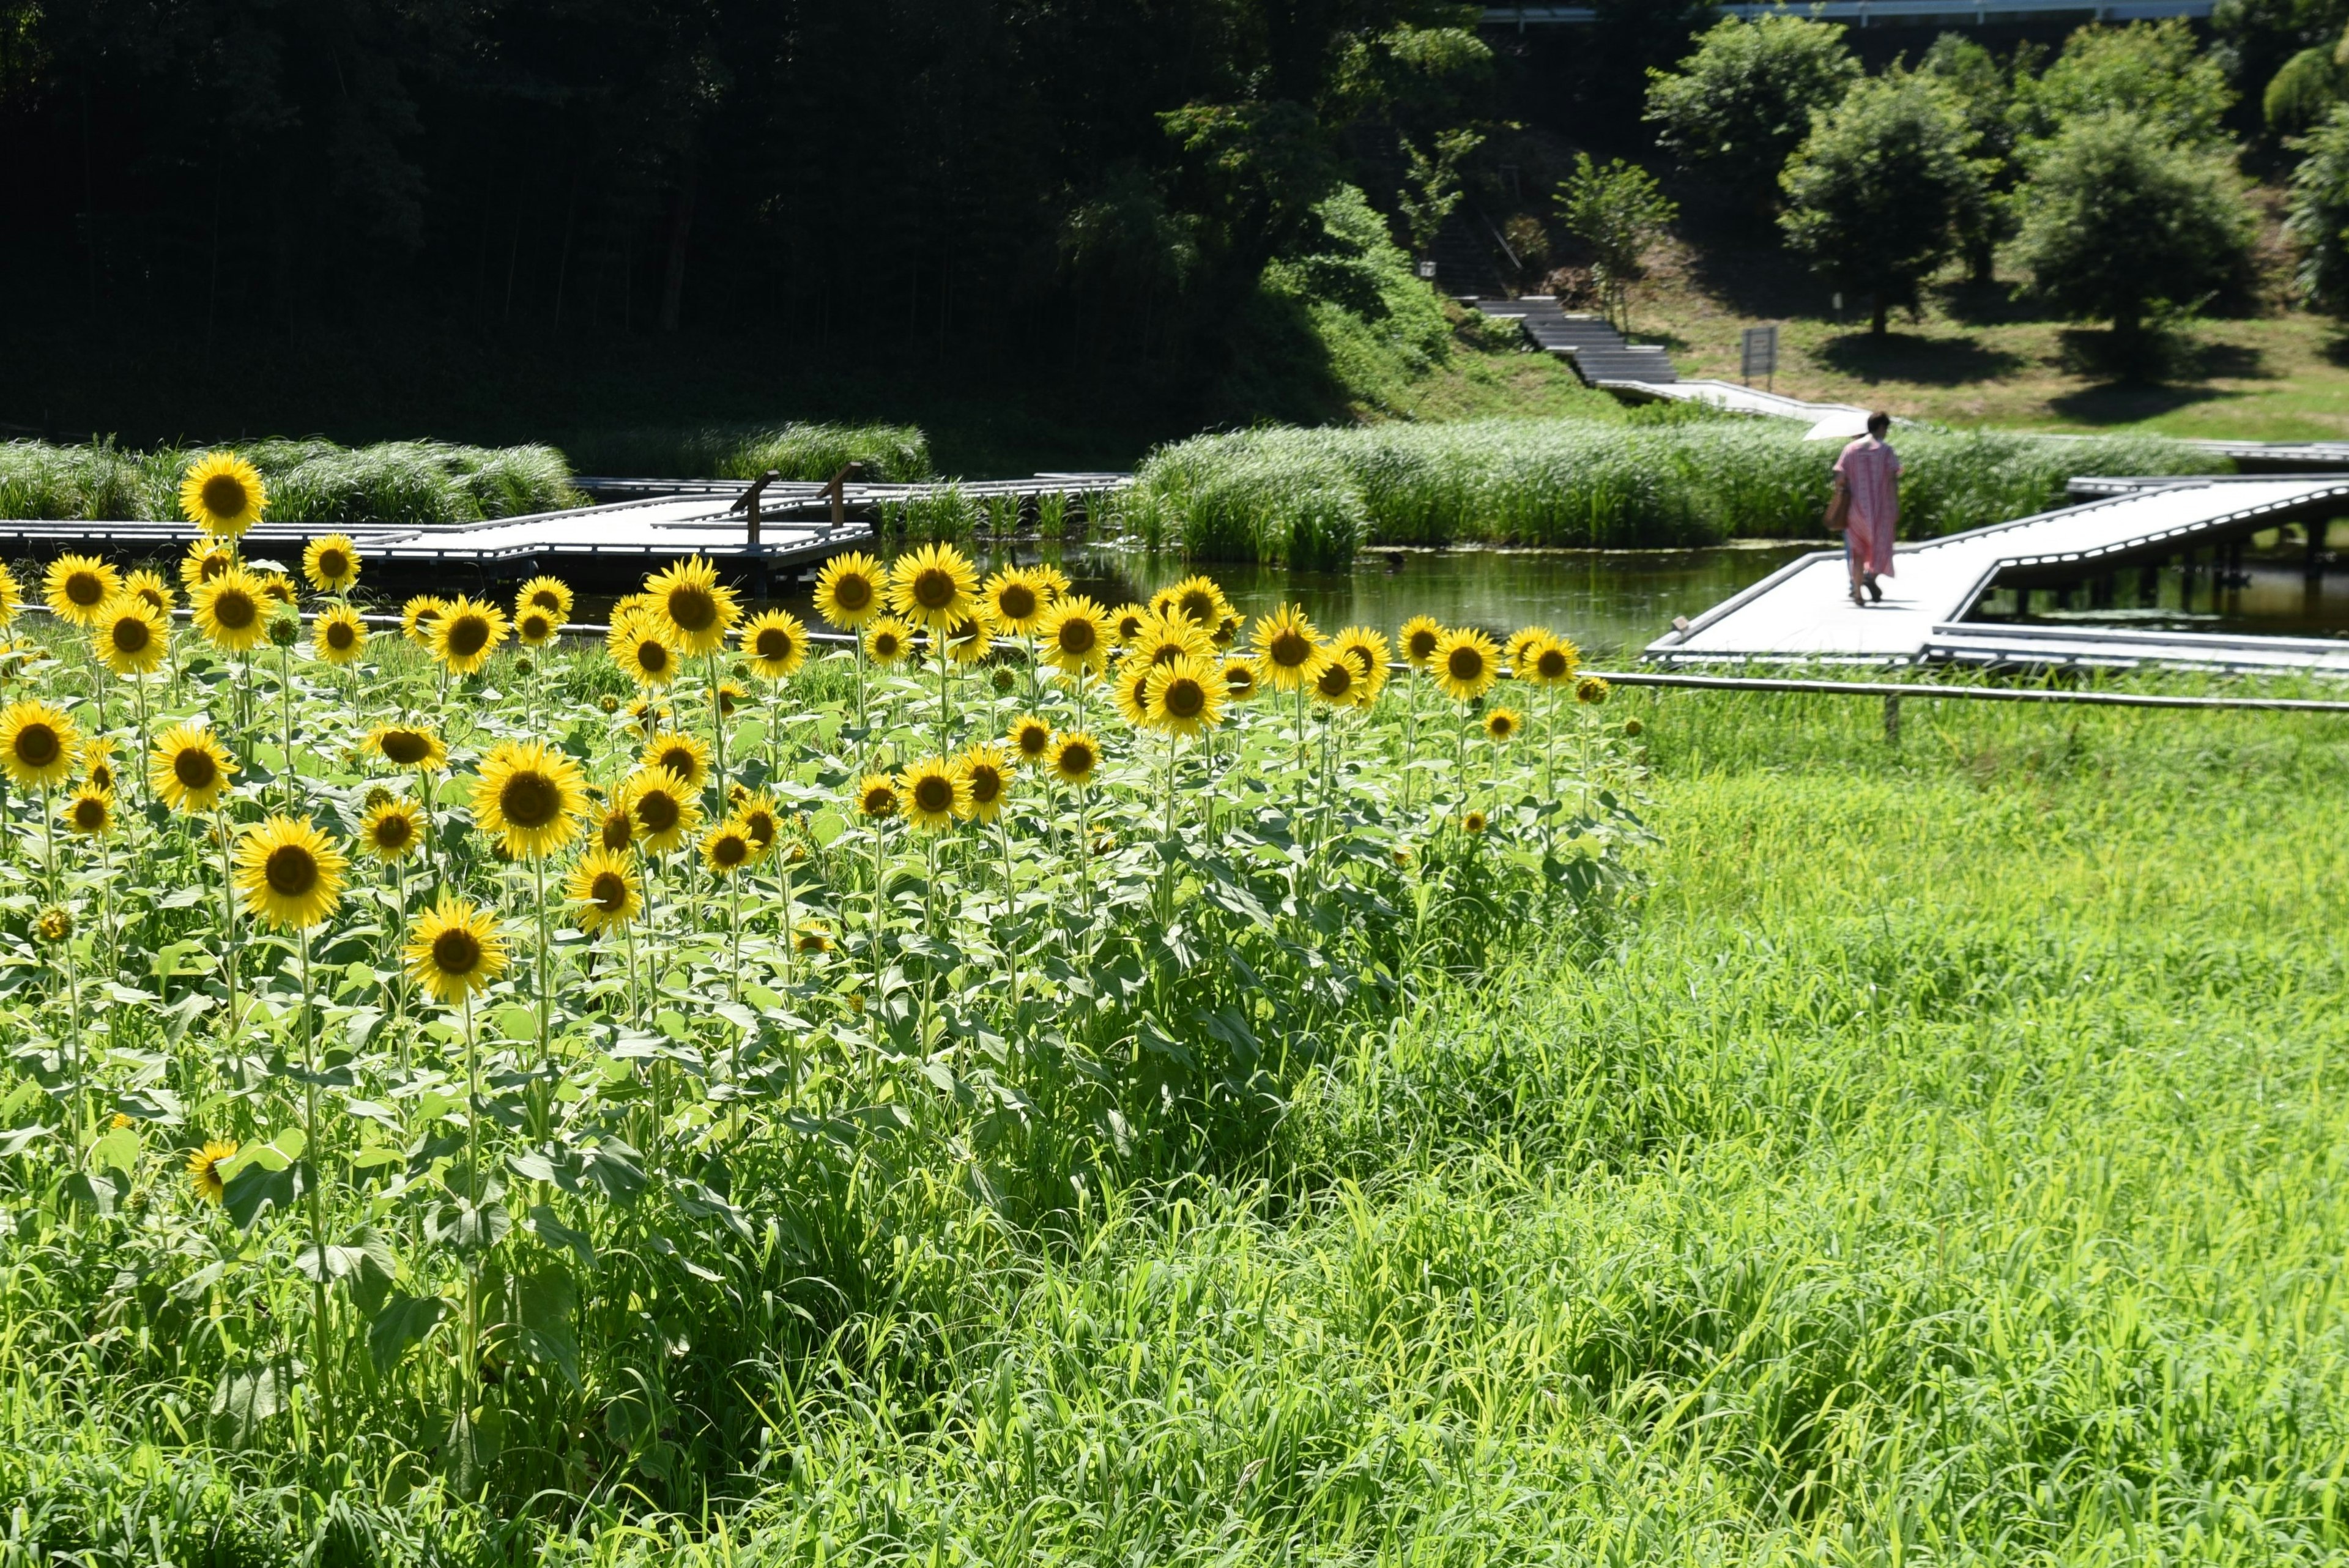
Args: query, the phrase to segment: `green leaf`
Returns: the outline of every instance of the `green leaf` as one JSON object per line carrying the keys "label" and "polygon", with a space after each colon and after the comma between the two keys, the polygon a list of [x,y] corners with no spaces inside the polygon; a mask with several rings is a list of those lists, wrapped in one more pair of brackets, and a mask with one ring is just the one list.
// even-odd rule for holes
{"label": "green leaf", "polygon": [[391,1297],[372,1317],[368,1331],[368,1350],[378,1373],[388,1373],[409,1348],[422,1342],[439,1322],[450,1313],[448,1303],[438,1295],[419,1297],[402,1294]]}
{"label": "green leaf", "polygon": [[136,1169],[140,1153],[140,1140],[135,1127],[119,1127],[110,1130],[96,1141],[89,1151],[92,1165],[128,1173]]}
{"label": "green leaf", "polygon": [[585,1270],[593,1271],[595,1266],[595,1251],[591,1236],[565,1224],[551,1205],[540,1204],[533,1206],[529,1214],[529,1228],[538,1240],[550,1247],[569,1250]]}
{"label": "green leaf", "polygon": [[575,1290],[567,1272],[556,1265],[533,1272],[521,1280],[517,1293],[523,1344],[534,1359],[558,1366],[569,1382],[577,1383],[578,1348],[570,1321],[575,1303]]}
{"label": "green leaf", "polygon": [[244,1166],[224,1183],[223,1204],[239,1229],[250,1231],[271,1209],[290,1213],[308,1189],[310,1174],[306,1166],[296,1161],[275,1168],[256,1160]]}
{"label": "green leaf", "polygon": [[36,1125],[0,1131],[0,1158],[10,1158],[21,1153],[32,1144],[50,1135],[54,1129],[47,1127]]}

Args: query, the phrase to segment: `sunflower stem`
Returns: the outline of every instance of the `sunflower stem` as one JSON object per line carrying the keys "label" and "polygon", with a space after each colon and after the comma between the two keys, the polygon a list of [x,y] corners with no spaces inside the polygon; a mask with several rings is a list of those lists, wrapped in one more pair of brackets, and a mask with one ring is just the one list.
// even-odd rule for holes
{"label": "sunflower stem", "polygon": [[551,1013],[550,936],[544,876],[544,854],[533,853],[531,857],[533,866],[537,951],[536,956],[538,1044],[541,1069],[552,1069]]}
{"label": "sunflower stem", "polygon": [[325,1162],[318,1134],[316,1027],[311,1010],[310,934],[306,925],[298,933],[301,1029],[305,1073],[305,1152],[310,1165],[309,1202],[313,1251],[314,1325],[317,1376],[326,1424],[325,1451],[331,1453],[335,1448],[336,1419],[329,1355],[326,1251],[324,1206]]}

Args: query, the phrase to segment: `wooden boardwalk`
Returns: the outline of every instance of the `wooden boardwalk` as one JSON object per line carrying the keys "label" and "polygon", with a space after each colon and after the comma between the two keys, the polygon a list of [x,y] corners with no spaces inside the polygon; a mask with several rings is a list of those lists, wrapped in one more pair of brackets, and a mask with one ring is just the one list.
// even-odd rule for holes
{"label": "wooden boardwalk", "polygon": [[1646,658],[1664,663],[1807,662],[1901,664],[1947,659],[1992,664],[2165,665],[2239,670],[2325,669],[2349,673],[2349,643],[2310,639],[2239,638],[2079,628],[2008,627],[1963,619],[2000,577],[2085,576],[2097,565],[2144,562],[2282,523],[2349,512],[2349,476],[2325,475],[2179,482],[1897,548],[1897,576],[1883,579],[1884,601],[1861,608],[1848,600],[1847,566],[1840,548],[1808,554],[1650,645]]}

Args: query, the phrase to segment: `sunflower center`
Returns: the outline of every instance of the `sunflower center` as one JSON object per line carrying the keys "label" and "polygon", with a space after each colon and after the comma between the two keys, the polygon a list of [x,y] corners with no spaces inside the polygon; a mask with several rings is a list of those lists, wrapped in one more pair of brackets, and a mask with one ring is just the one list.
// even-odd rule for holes
{"label": "sunflower center", "polygon": [[627,898],[627,888],[624,877],[615,870],[597,873],[591,885],[590,890],[592,900],[606,912],[616,913],[625,909]]}
{"label": "sunflower center", "polygon": [[446,635],[447,644],[451,654],[462,658],[470,658],[480,652],[489,640],[491,627],[486,618],[471,614],[455,617],[449,624]]}
{"label": "sunflower center", "polygon": [[1454,680],[1468,681],[1479,679],[1484,674],[1485,661],[1480,650],[1473,647],[1464,647],[1454,649],[1447,660],[1447,671]]}
{"label": "sunflower center", "polygon": [[696,756],[688,748],[674,747],[658,753],[657,761],[658,766],[689,780],[698,772]]}
{"label": "sunflower center", "polygon": [[655,834],[666,832],[676,825],[680,815],[680,808],[677,799],[663,791],[651,791],[638,797],[636,807],[636,816],[648,832]]}
{"label": "sunflower center", "polygon": [[669,661],[668,652],[665,645],[657,640],[647,639],[639,646],[638,661],[641,669],[649,673],[660,673],[667,669]]}
{"label": "sunflower center", "polygon": [[1174,718],[1186,720],[1197,717],[1206,707],[1206,694],[1200,683],[1187,677],[1168,682],[1164,690],[1162,701],[1165,711]]}
{"label": "sunflower center", "polygon": [[943,610],[953,605],[958,596],[956,579],[952,573],[937,567],[927,567],[916,574],[912,584],[912,596],[915,601],[926,610],[936,612]]}
{"label": "sunflower center", "polygon": [[1416,660],[1424,660],[1433,655],[1437,639],[1434,634],[1423,631],[1413,634],[1407,646],[1411,657]]}
{"label": "sunflower center", "polygon": [[93,831],[104,825],[106,813],[103,802],[94,799],[86,798],[76,803],[74,815],[77,826],[86,831]]}
{"label": "sunflower center", "polygon": [[885,631],[876,635],[874,641],[874,649],[876,657],[886,659],[894,657],[901,647],[900,639],[893,632]]}
{"label": "sunflower center", "polygon": [[1326,666],[1318,680],[1318,688],[1321,694],[1334,699],[1345,696],[1350,691],[1355,680],[1353,667],[1343,659],[1333,660]]}
{"label": "sunflower center", "polygon": [[528,829],[545,826],[559,815],[563,794],[555,780],[535,770],[524,769],[512,774],[504,783],[500,793],[500,809],[504,817],[514,826]]}
{"label": "sunflower center", "polygon": [[692,585],[672,588],[667,597],[667,612],[671,621],[686,632],[701,632],[714,625],[718,618],[718,607],[715,597],[707,590]]}
{"label": "sunflower center", "polygon": [[152,639],[151,629],[142,617],[126,616],[114,622],[111,628],[111,641],[117,650],[129,655],[146,650]]}
{"label": "sunflower center", "polygon": [[460,976],[471,973],[481,961],[481,945],[472,932],[462,928],[451,928],[438,933],[431,945],[431,955],[435,969],[445,975]]}
{"label": "sunflower center", "polygon": [[1064,750],[1061,756],[1061,763],[1064,769],[1072,774],[1081,774],[1089,772],[1093,764],[1094,757],[1091,748],[1081,744],[1071,744]]}
{"label": "sunflower center", "polygon": [[1285,669],[1301,668],[1309,659],[1312,650],[1311,641],[1295,630],[1283,630],[1273,638],[1268,649],[1268,655],[1276,664]]}
{"label": "sunflower center", "polygon": [[719,867],[730,868],[740,866],[746,859],[750,850],[749,841],[744,836],[729,834],[719,838],[712,849],[712,858]]}
{"label": "sunflower center", "polygon": [[243,483],[233,473],[218,473],[206,480],[200,493],[202,508],[214,518],[231,518],[243,515],[250,504]]}
{"label": "sunflower center", "polygon": [[1002,776],[993,766],[978,766],[971,769],[968,777],[971,794],[975,805],[985,805],[993,803],[1002,792]]}
{"label": "sunflower center", "polygon": [[280,845],[269,854],[264,865],[264,878],[272,891],[283,897],[298,898],[310,892],[318,882],[318,868],[316,859],[306,847],[294,844]]}
{"label": "sunflower center", "polygon": [[339,550],[328,549],[320,553],[318,559],[320,575],[330,580],[339,579],[347,574],[349,567],[348,558]]}
{"label": "sunflower center", "polygon": [[57,761],[62,751],[61,738],[56,730],[45,722],[34,722],[20,727],[14,746],[17,758],[27,766],[36,768],[50,766]]}
{"label": "sunflower center", "polygon": [[219,624],[231,630],[241,630],[254,624],[259,617],[259,605],[254,597],[240,589],[226,589],[216,596],[212,602],[212,617]]}
{"label": "sunflower center", "polygon": [[176,753],[171,763],[171,771],[176,780],[187,789],[199,791],[211,788],[219,777],[218,766],[208,750],[199,747],[186,747]]}
{"label": "sunflower center", "polygon": [[631,820],[626,813],[616,812],[605,817],[601,833],[601,844],[604,848],[615,851],[627,847],[633,837]]}
{"label": "sunflower center", "polygon": [[546,616],[541,612],[533,611],[524,617],[522,626],[523,634],[527,639],[533,640],[542,639],[548,635],[550,628]]}
{"label": "sunflower center", "polygon": [[349,649],[354,644],[357,631],[348,622],[334,621],[327,624],[326,641],[329,648],[338,651]]}
{"label": "sunflower center", "polygon": [[1081,657],[1091,654],[1098,644],[1100,631],[1091,620],[1081,618],[1072,618],[1062,622],[1059,628],[1057,640],[1061,649],[1071,656]]}
{"label": "sunflower center", "polygon": [[999,594],[998,603],[1004,618],[1016,621],[1034,616],[1038,607],[1035,591],[1024,583],[1005,585]]}
{"label": "sunflower center", "polygon": [[374,829],[374,839],[378,847],[395,849],[404,846],[409,840],[413,831],[411,824],[404,815],[396,814],[386,816],[377,823]]}
{"label": "sunflower center", "polygon": [[789,658],[793,649],[793,639],[785,628],[771,626],[761,629],[755,639],[755,650],[761,659],[771,661],[780,661]]}
{"label": "sunflower center", "polygon": [[926,813],[936,814],[950,811],[954,799],[954,792],[951,781],[940,775],[929,774],[918,779],[914,785],[913,794],[916,805]]}
{"label": "sunflower center", "polygon": [[85,607],[96,607],[104,597],[104,584],[96,573],[85,571],[77,571],[68,576],[65,585],[67,597],[77,605]]}
{"label": "sunflower center", "polygon": [[893,793],[885,788],[875,788],[866,793],[862,803],[862,807],[865,814],[874,815],[885,815],[894,809],[895,800]]}
{"label": "sunflower center", "polygon": [[866,578],[857,574],[847,574],[836,580],[833,587],[833,598],[842,609],[853,612],[864,609],[871,604],[874,594],[874,585]]}
{"label": "sunflower center", "polygon": [[396,764],[411,765],[423,761],[429,753],[429,739],[419,732],[405,730],[394,730],[387,732],[382,738],[380,748],[386,758]]}

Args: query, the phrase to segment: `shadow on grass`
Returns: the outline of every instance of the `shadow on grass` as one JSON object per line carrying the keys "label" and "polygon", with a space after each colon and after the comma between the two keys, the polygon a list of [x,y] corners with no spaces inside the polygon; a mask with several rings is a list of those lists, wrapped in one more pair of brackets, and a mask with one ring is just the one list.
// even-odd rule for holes
{"label": "shadow on grass", "polygon": [[1898,381],[1940,387],[1961,386],[2004,378],[2024,369],[2029,362],[2024,356],[1962,337],[1931,337],[1894,331],[1879,337],[1862,330],[1829,338],[1813,352],[1815,359],[1838,371],[1869,382]]}
{"label": "shadow on grass", "polygon": [[2049,407],[2065,421],[2089,425],[2115,425],[2134,423],[2197,404],[2227,402],[2242,395],[2204,386],[2114,380],[2057,396],[2049,400]]}

